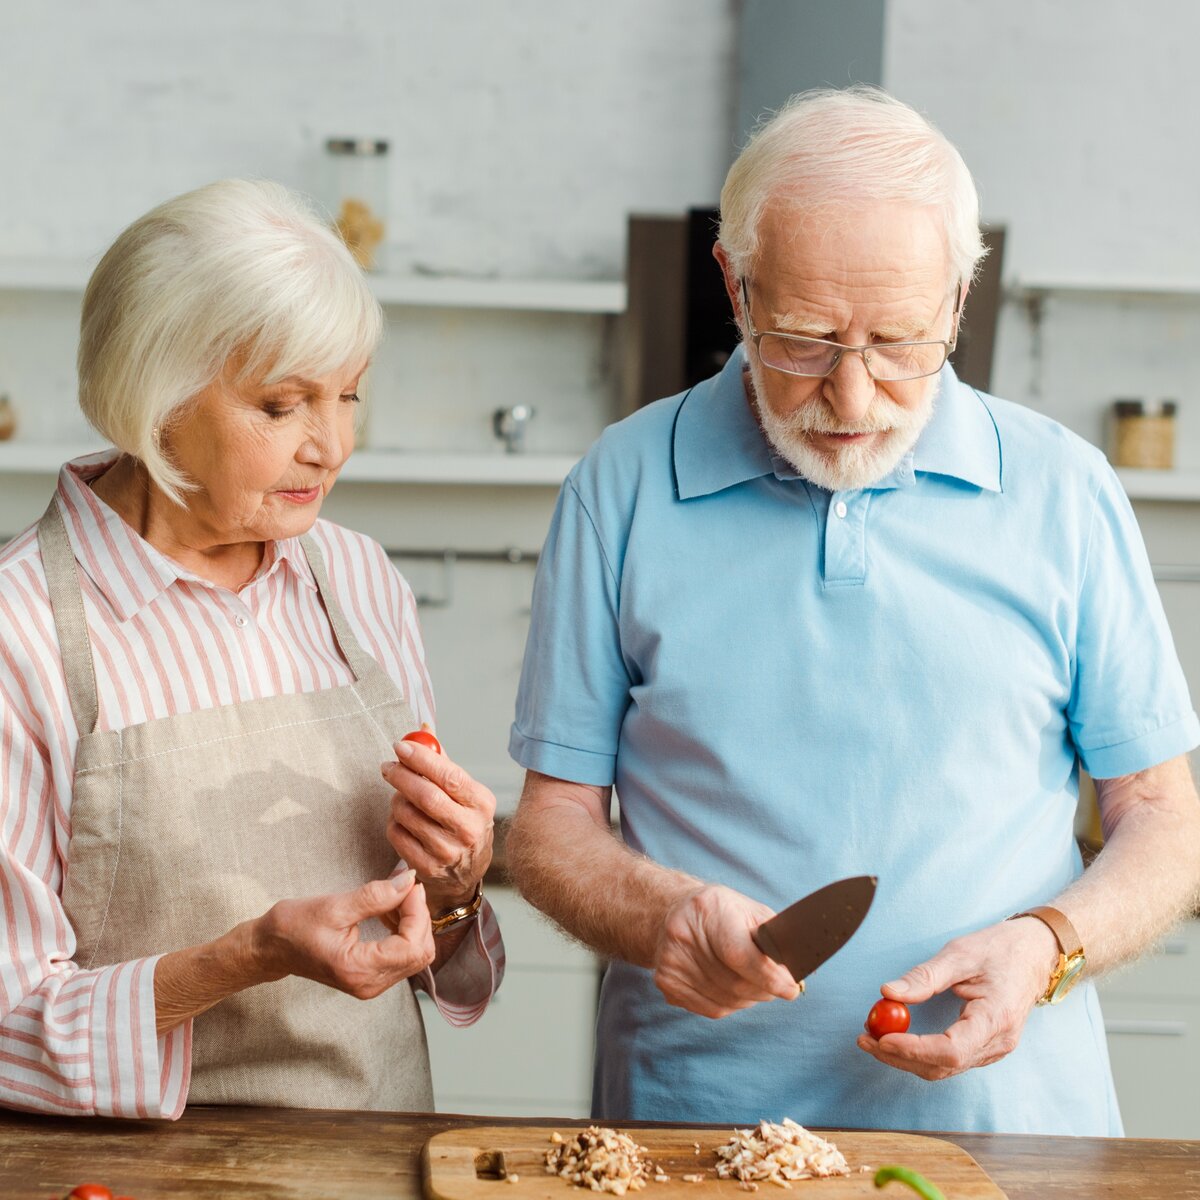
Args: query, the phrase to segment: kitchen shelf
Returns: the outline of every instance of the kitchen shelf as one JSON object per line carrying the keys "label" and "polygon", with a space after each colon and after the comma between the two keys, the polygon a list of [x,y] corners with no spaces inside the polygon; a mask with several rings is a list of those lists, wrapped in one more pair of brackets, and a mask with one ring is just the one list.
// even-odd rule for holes
{"label": "kitchen shelf", "polygon": [[[362,450],[353,454],[342,471],[340,481],[348,483],[559,487],[579,456],[568,454],[455,453],[440,451],[393,452]],[[96,443],[28,443],[14,441],[0,444],[0,474],[56,475],[63,462],[100,450]]]}
{"label": "kitchen shelf", "polygon": [[[596,314],[620,314],[626,309],[626,285],[620,281],[501,279],[372,273],[367,275],[368,282],[381,304],[406,307],[461,308]],[[0,290],[58,293],[82,293],[94,264],[88,261],[42,257],[0,258]]]}
{"label": "kitchen shelf", "polygon": [[1132,500],[1200,502],[1200,471],[1160,470],[1118,468],[1117,473],[1128,496]]}
{"label": "kitchen shelf", "polygon": [[1115,279],[1078,277],[1051,279],[1012,279],[1005,286],[1006,293],[1013,298],[1024,298],[1059,293],[1085,293],[1115,295],[1138,295],[1169,298],[1200,299],[1200,280]]}

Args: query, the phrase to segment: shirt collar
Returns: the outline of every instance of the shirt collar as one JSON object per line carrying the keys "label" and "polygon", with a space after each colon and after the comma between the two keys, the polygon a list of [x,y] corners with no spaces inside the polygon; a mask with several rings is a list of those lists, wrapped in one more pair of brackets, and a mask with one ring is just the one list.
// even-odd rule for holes
{"label": "shirt collar", "polygon": [[[738,484],[773,473],[782,479],[798,479],[792,467],[774,454],[750,407],[743,378],[744,349],[739,345],[719,374],[693,387],[684,398],[677,413],[673,437],[673,455],[677,496],[682,500],[715,493]],[[1002,459],[999,435],[989,409],[978,392],[959,381],[948,362],[939,375],[933,413],[913,449],[876,488],[892,488],[915,483],[915,472],[946,475],[994,492],[1002,491]]]}
{"label": "shirt collar", "polygon": [[677,413],[673,437],[673,457],[677,497],[682,500],[715,493],[740,483],[772,473],[774,469],[770,447],[753,415],[743,380],[744,349],[738,346],[719,374],[695,386],[687,393]]}
{"label": "shirt collar", "polygon": [[[118,452],[111,449],[70,461],[59,472],[57,496],[75,557],[122,622],[131,619],[179,580],[210,588],[216,585],[190,572],[145,540],[93,491],[88,483],[106,470],[117,460]],[[312,590],[316,590],[316,582],[299,539],[295,538],[266,543],[265,559],[248,588],[256,585],[286,564],[294,575]]]}
{"label": "shirt collar", "polygon": [[959,380],[948,362],[940,374],[932,417],[920,435],[912,453],[912,470],[955,478],[992,492],[1002,492],[1002,448],[998,430],[991,413],[980,393]]}

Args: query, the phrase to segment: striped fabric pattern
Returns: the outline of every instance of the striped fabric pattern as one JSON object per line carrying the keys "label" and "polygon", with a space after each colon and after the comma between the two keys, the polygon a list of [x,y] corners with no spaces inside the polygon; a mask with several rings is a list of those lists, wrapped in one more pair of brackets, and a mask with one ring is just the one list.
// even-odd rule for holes
{"label": "striped fabric pattern", "polygon": [[[191,1022],[156,1038],[152,957],[86,971],[73,962],[75,939],[60,902],[69,839],[77,731],[69,703],[35,530],[30,528],[0,550],[0,899],[5,935],[0,957],[0,1106],[52,1113],[177,1118],[184,1110],[190,1072]],[[86,485],[114,461],[111,451],[66,464],[56,494],[79,563],[99,694],[99,729],[110,730],[220,705],[347,685],[354,678],[338,651],[302,548],[296,539],[271,543],[259,574],[237,594],[189,574],[144,541]],[[356,637],[396,683],[420,721],[435,722],[434,700],[424,660],[414,595],[376,542],[320,520],[312,532],[325,558],[329,579]],[[467,1026],[481,1015],[503,976],[504,952],[496,917],[486,902],[480,919],[453,959],[420,980],[450,1024]]]}

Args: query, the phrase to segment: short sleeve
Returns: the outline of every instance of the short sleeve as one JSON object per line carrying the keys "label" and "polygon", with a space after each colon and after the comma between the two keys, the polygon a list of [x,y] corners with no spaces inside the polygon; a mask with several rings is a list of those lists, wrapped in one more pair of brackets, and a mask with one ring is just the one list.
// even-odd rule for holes
{"label": "short sleeve", "polygon": [[611,555],[602,543],[595,524],[571,477],[564,484],[540,559],[535,583],[531,623],[509,746],[511,756],[522,766],[558,778],[597,787],[613,783],[620,727],[629,702],[631,681],[621,653],[619,622],[619,584]]}
{"label": "short sleeve", "polygon": [[1106,467],[1095,498],[1079,600],[1074,677],[1067,718],[1083,766],[1096,778],[1109,778],[1141,771],[1190,750],[1200,743],[1200,723],[1193,708],[1135,515],[1115,473]]}

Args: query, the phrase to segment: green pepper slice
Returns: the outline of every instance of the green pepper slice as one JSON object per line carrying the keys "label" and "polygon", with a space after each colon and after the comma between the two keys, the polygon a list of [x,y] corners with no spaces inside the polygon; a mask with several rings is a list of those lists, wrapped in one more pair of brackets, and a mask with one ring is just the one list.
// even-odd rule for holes
{"label": "green pepper slice", "polygon": [[918,1172],[900,1166],[886,1166],[879,1169],[874,1176],[874,1184],[876,1188],[881,1188],[889,1182],[894,1181],[905,1184],[925,1200],[945,1200],[944,1194],[933,1184]]}

